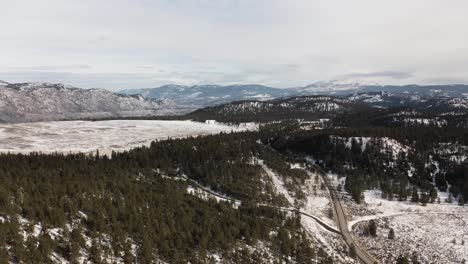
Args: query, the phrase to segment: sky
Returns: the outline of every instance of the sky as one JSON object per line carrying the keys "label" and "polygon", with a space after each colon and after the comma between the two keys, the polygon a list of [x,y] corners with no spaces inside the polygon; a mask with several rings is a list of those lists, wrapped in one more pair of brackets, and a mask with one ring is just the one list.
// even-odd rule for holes
{"label": "sky", "polygon": [[114,90],[133,88],[155,87],[166,84],[261,84],[281,88],[301,86],[319,81],[334,80],[356,80],[390,84],[439,84],[468,83],[468,0],[381,0],[138,0],[0,0],[0,80],[11,82],[58,82],[85,88],[104,88]]}

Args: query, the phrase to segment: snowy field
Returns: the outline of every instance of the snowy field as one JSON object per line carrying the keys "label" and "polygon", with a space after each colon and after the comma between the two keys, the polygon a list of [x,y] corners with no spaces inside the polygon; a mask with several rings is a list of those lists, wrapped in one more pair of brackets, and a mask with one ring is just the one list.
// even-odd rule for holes
{"label": "snowy field", "polygon": [[[367,247],[370,253],[378,257],[385,263],[391,263],[400,255],[406,255],[410,257],[416,252],[421,263],[466,263],[468,259],[468,207],[444,202],[432,204],[424,206],[408,202],[382,200],[380,191],[373,190],[364,192],[366,205],[359,205],[348,203],[348,208],[355,217],[348,223],[363,245]],[[378,229],[376,237],[365,235],[363,233],[370,219],[375,219]],[[365,206],[370,214],[358,216],[361,206]],[[389,239],[388,235],[391,229],[395,230],[395,239]],[[444,197],[446,193],[439,193],[439,197]]]}
{"label": "snowy field", "polygon": [[8,124],[0,124],[0,152],[21,153],[39,152],[48,153],[56,152],[65,153],[74,153],[79,152],[90,153],[99,150],[101,154],[108,154],[112,151],[122,151],[143,145],[149,145],[151,141],[192,136],[215,134],[222,132],[253,130],[257,129],[256,124],[246,124],[238,126],[231,126],[223,124],[208,124],[190,121],[135,120],[113,120],[109,121],[69,121]]}

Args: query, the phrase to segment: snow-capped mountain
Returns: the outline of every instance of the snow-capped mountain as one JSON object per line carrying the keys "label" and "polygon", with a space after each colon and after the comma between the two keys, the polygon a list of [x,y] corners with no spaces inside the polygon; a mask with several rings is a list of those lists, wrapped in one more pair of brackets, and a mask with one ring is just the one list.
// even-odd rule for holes
{"label": "snow-capped mountain", "polygon": [[280,89],[261,85],[230,85],[226,86],[218,85],[196,85],[192,86],[174,85],[165,85],[157,88],[135,89],[131,89],[120,91],[123,94],[134,95],[139,94],[149,99],[158,98],[166,98],[173,101],[179,106],[184,106],[193,108],[197,108],[222,104],[235,101],[250,100],[264,101],[294,96],[317,95],[330,95],[346,97],[353,94],[387,92],[392,95],[404,97],[414,96],[425,97],[468,97],[468,85],[433,85],[427,86],[411,85],[397,86],[381,85],[377,83],[357,80],[334,80],[316,82],[306,86]]}
{"label": "snow-capped mountain", "polygon": [[139,95],[131,96],[116,94],[110,91],[102,89],[81,89],[61,84],[39,83],[18,83],[12,84],[2,81],[0,84],[0,120],[6,122],[17,122],[53,120],[104,117],[154,115],[166,113],[172,104],[169,100],[149,100]]}
{"label": "snow-capped mountain", "polygon": [[225,103],[233,101],[246,100],[269,100],[282,97],[295,95],[298,92],[291,89],[283,89],[275,88],[259,85],[230,85],[226,86],[216,85],[197,85],[193,86],[171,85],[166,85],[158,88],[136,89],[132,89],[120,91],[123,94],[134,95],[139,94],[147,98],[167,98],[174,101],[179,105],[191,106],[195,108]]}
{"label": "snow-capped mountain", "polygon": [[334,80],[336,81],[319,82],[303,87],[297,87],[280,89],[261,85],[229,85],[225,86],[219,85],[196,85],[192,86],[174,85],[165,85],[157,88],[137,89],[131,89],[120,91],[121,93],[132,95],[139,94],[147,98],[167,98],[174,101],[179,105],[185,105],[197,107],[201,107],[221,104],[234,101],[249,100],[258,100],[263,101],[285,97],[306,95],[333,94],[343,91],[347,91],[346,94],[359,90],[365,87],[382,87],[378,85],[379,84],[360,81],[344,81]]}
{"label": "snow-capped mountain", "polygon": [[383,87],[377,83],[373,82],[368,82],[360,80],[334,80],[330,81],[321,81],[313,83],[303,87],[297,89],[305,93],[324,93],[322,92],[336,93],[342,91],[346,91],[348,92],[356,90],[361,90],[367,87]]}

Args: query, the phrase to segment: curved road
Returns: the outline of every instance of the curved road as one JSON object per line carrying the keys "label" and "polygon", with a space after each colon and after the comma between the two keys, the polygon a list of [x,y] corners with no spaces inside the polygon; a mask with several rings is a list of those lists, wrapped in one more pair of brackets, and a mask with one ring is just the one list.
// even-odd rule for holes
{"label": "curved road", "polygon": [[[281,207],[272,205],[264,204],[257,204],[257,206],[260,206],[273,208],[284,211],[295,212],[299,212],[300,214],[313,219],[319,224],[327,230],[334,233],[340,234],[340,230],[338,230],[334,227],[330,226],[317,217],[307,213],[299,210],[295,208]],[[235,204],[241,204],[241,201],[239,200],[234,199],[230,197],[219,194],[200,184],[196,181],[191,179],[184,175],[179,176],[186,180],[194,185],[198,188],[207,193],[222,199],[225,200],[233,202]]]}
{"label": "curved road", "polygon": [[361,263],[369,264],[380,263],[357,243],[352,236],[348,228],[348,223],[345,212],[337,195],[335,189],[331,185],[325,173],[321,168],[317,167],[330,193],[331,198],[334,206],[338,227],[345,242],[350,248],[354,247],[355,254]]}
{"label": "curved road", "polygon": [[[291,208],[281,207],[265,204],[256,204],[259,206],[263,206],[275,208],[279,210],[294,212],[299,212],[300,214],[313,219],[319,224],[327,230],[334,233],[341,234],[345,242],[350,248],[354,246],[355,255],[361,263],[372,264],[379,263],[376,259],[369,254],[365,249],[361,248],[359,244],[355,241],[348,229],[348,223],[345,212],[338,198],[334,189],[329,182],[324,172],[321,168],[317,167],[320,172],[322,178],[328,188],[334,209],[339,230],[336,229],[328,225],[316,217],[307,213],[297,210],[299,209]],[[211,190],[200,184],[196,181],[189,178],[184,175],[180,175],[180,177],[188,181],[205,192],[225,200],[231,201],[240,205],[241,201],[217,193]]]}

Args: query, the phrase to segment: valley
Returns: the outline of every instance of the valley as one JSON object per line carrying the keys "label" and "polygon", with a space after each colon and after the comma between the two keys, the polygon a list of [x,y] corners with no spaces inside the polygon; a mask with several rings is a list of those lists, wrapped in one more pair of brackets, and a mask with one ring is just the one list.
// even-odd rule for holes
{"label": "valley", "polygon": [[254,123],[238,125],[210,124],[189,121],[147,120],[113,120],[108,121],[63,121],[8,124],[0,124],[0,152],[7,153],[21,153],[26,154],[34,152],[49,153],[81,153],[94,154],[97,150],[101,154],[111,155],[112,151],[119,152],[142,146],[148,146],[153,140],[165,140],[171,138],[181,138],[195,136],[214,134],[222,132],[234,132],[255,130],[259,127]]}
{"label": "valley", "polygon": [[268,0],[86,0],[4,1],[0,5],[0,264],[468,264],[468,21],[466,0],[323,1],[319,0],[272,1]]}
{"label": "valley", "polygon": [[[4,84],[4,90],[35,100],[37,108],[27,110],[46,118],[39,122],[22,117],[14,122],[0,123],[0,234],[0,259],[10,259],[14,263],[44,262],[61,263],[252,263],[317,263],[464,263],[467,258],[466,215],[468,138],[467,99],[463,97],[366,91],[347,95],[294,95],[282,98],[257,98],[212,105],[185,113],[168,99],[147,99],[138,95],[125,96],[112,94],[124,102],[125,111],[115,110],[114,102],[108,101],[107,114],[101,116],[100,102],[93,100],[95,90],[81,91],[61,85],[39,84]],[[41,99],[44,93],[61,102],[71,93],[83,95],[80,107],[74,108]],[[62,108],[71,109],[66,115],[71,121],[60,121]],[[140,106],[158,114],[140,114]],[[17,96],[15,106],[18,111],[22,109]]]}

